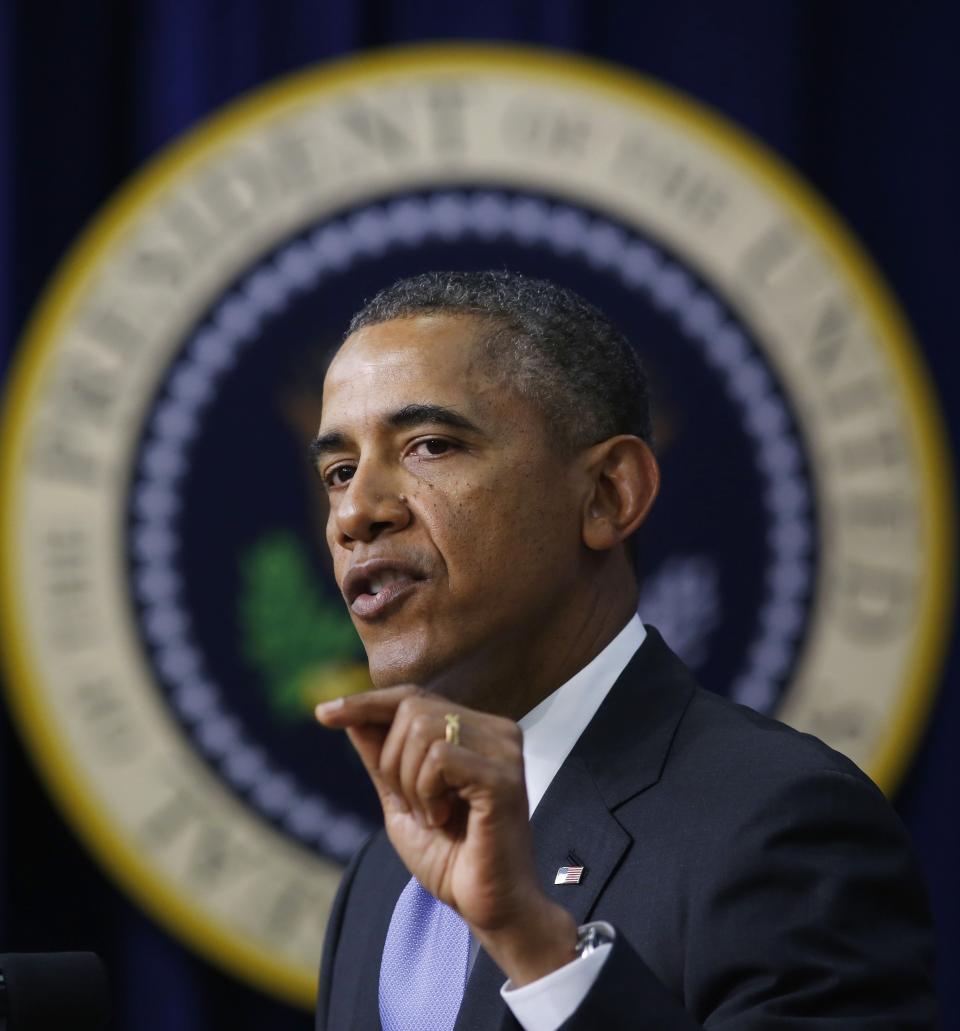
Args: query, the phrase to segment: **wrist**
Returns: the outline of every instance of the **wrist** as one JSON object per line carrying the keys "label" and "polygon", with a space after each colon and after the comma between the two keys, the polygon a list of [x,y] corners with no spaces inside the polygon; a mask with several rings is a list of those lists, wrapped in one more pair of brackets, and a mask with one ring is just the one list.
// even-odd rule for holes
{"label": "wrist", "polygon": [[493,931],[473,931],[480,943],[512,983],[513,987],[521,987],[549,974],[575,959],[578,940],[578,929],[575,920],[566,909],[543,896],[529,909],[508,925]]}

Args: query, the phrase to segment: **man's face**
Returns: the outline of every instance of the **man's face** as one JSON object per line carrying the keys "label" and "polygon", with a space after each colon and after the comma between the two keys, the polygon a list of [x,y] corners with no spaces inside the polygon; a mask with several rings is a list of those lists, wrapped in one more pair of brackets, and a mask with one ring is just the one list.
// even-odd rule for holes
{"label": "man's face", "polygon": [[444,675],[444,693],[458,693],[454,682],[476,684],[486,668],[501,667],[548,627],[552,612],[567,602],[574,585],[581,548],[582,481],[550,436],[544,419],[532,405],[491,376],[476,347],[481,323],[472,317],[438,315],[398,320],[367,327],[347,338],[326,377],[316,462],[331,502],[326,534],[337,580],[368,654],[372,679],[377,687],[406,682],[432,684]]}

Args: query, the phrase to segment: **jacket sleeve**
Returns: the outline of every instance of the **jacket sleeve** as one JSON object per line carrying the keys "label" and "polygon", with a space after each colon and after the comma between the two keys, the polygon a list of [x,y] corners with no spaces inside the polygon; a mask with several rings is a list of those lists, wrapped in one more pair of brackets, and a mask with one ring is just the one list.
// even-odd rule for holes
{"label": "jacket sleeve", "polygon": [[327,1018],[330,1004],[332,975],[343,922],[344,914],[356,871],[373,838],[367,839],[350,861],[345,871],[338,888],[327,924],[319,976],[318,995],[316,1011],[315,1031],[336,1031],[328,1027]]}
{"label": "jacket sleeve", "polygon": [[[877,788],[860,775],[827,768],[760,791],[760,801],[727,825],[723,834],[702,857],[687,900],[689,919],[681,990],[671,992],[660,983],[620,929],[616,942],[590,992],[560,1031],[587,1031],[598,1028],[662,1031],[694,1031],[697,1027],[729,1031],[809,1031],[814,1028],[860,1031],[928,1031],[938,1024],[933,987],[931,930],[925,892],[902,825]],[[616,915],[602,913],[602,898],[594,917],[617,925]]]}

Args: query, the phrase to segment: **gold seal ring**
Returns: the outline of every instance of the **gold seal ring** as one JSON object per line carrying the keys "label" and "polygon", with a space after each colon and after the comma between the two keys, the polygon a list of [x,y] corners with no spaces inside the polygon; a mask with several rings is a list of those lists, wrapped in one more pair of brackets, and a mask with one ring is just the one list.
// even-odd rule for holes
{"label": "gold seal ring", "polygon": [[460,718],[458,714],[449,713],[444,715],[445,723],[445,741],[451,744],[460,745]]}

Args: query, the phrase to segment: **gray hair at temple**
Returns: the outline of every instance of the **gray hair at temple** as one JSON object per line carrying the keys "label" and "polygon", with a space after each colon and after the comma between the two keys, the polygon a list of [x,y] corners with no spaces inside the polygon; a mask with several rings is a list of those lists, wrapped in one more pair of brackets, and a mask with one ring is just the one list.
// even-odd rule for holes
{"label": "gray hair at temple", "polygon": [[506,271],[430,272],[403,279],[377,293],[351,320],[348,335],[367,326],[420,315],[448,314],[476,316],[489,321],[491,331],[481,339],[492,369],[522,396],[529,398],[542,412],[561,446],[576,450],[620,434],[632,434],[651,444],[652,424],[647,380],[641,361],[621,331],[604,314],[571,290],[553,283]]}

